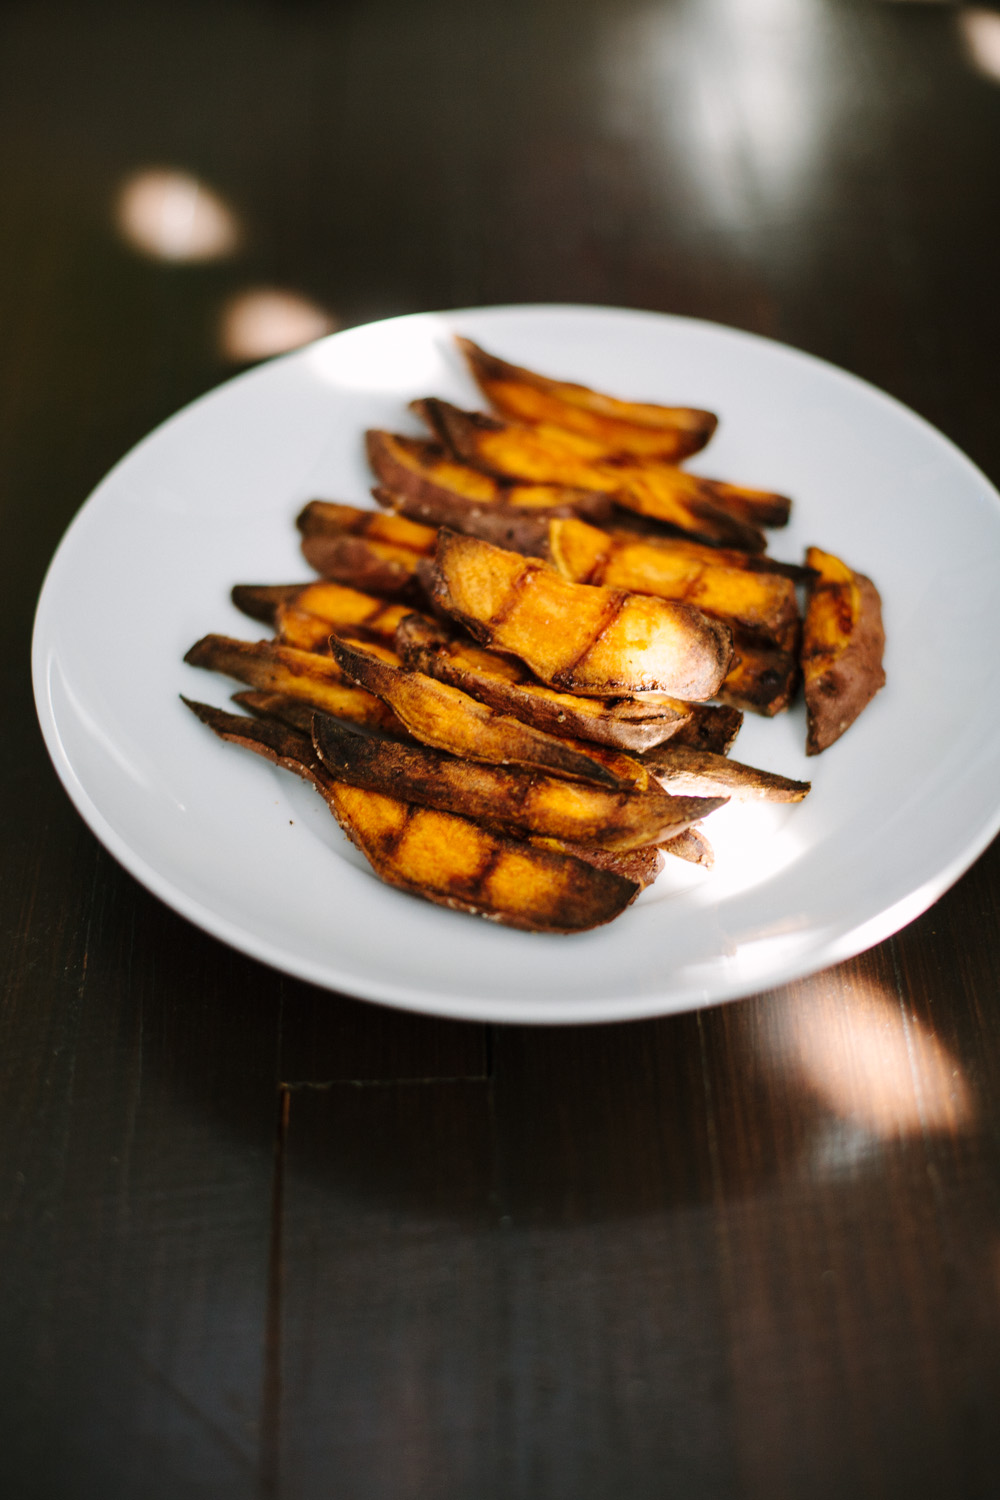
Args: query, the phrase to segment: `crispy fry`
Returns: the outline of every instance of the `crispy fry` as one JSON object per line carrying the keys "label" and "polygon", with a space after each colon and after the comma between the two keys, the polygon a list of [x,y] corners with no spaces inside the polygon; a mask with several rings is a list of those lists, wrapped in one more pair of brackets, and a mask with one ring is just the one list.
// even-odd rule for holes
{"label": "crispy fry", "polygon": [[714,851],[710,842],[700,827],[693,826],[662,846],[664,852],[709,870],[714,866]]}
{"label": "crispy fry", "polygon": [[[462,508],[508,506],[520,512],[535,511],[580,515],[597,522],[609,520],[613,507],[610,497],[592,489],[573,490],[557,484],[523,484],[501,483],[497,478],[458,461],[440,444],[373,429],[366,434],[366,446],[370,465],[383,486],[406,506],[427,506],[430,513],[446,508],[458,513]],[[403,512],[419,522],[424,517],[407,507]],[[452,524],[429,519],[427,525]]]}
{"label": "crispy fry", "polygon": [[694,717],[693,706],[665,696],[652,695],[639,699],[595,699],[560,693],[538,682],[518,661],[451,637],[415,613],[402,621],[396,635],[396,648],[408,667],[452,684],[499,712],[511,714],[554,735],[576,737],[632,752],[647,749],[672,736]]}
{"label": "crispy fry", "polygon": [[410,746],[371,736],[360,736],[331,719],[317,715],[313,729],[313,744],[323,763],[339,780],[482,821],[521,829],[529,833],[612,850],[626,850],[657,843],[674,836],[722,804],[727,796],[671,798],[653,783],[648,791],[613,791],[512,766],[500,766],[463,759],[423,746]]}
{"label": "crispy fry", "polygon": [[231,592],[234,604],[251,617],[276,626],[281,621],[283,609],[292,609],[311,616],[331,629],[349,629],[353,632],[391,641],[400,622],[411,610],[410,606],[388,603],[383,599],[335,582],[324,580],[300,584],[282,585],[236,585]]}
{"label": "crispy fry", "polygon": [[434,596],[438,603],[468,628],[479,641],[518,656],[546,685],[583,696],[628,696],[653,691],[693,702],[715,696],[728,668],[732,648],[729,627],[691,607],[636,594],[568,582],[543,563],[524,558],[481,541],[444,530],[439,535]]}
{"label": "crispy fry", "polygon": [[845,732],[886,681],[882,661],[885,641],[879,594],[870,580],[828,552],[810,546],[806,561],[818,574],[809,599],[803,633],[802,662],[808,728],[806,754],[819,754]]}
{"label": "crispy fry", "polygon": [[413,408],[460,459],[497,476],[602,491],[611,494],[620,506],[673,526],[708,542],[760,553],[766,546],[761,530],[722,509],[702,480],[682,470],[659,462],[622,459],[593,440],[549,425],[528,426],[498,421],[478,413],[469,413],[433,397],[413,403]]}
{"label": "crispy fry", "polygon": [[729,705],[715,704],[692,704],[692,718],[680,727],[673,739],[680,744],[722,755],[728,754],[738,735],[743,722],[743,712]]}
{"label": "crispy fry", "polygon": [[648,773],[637,765],[632,775],[629,757],[619,757],[625,772],[611,763],[602,748],[558,738],[493,709],[446,683],[390,663],[371,646],[334,637],[330,646],[335,660],[355,682],[387,703],[415,738],[425,744],[469,759],[536,767],[559,775],[620,789],[648,780]]}
{"label": "crispy fry", "polygon": [[739,631],[734,631],[735,654],[733,663],[718,694],[722,704],[771,718],[789,706],[799,680],[797,645],[794,641],[790,650],[786,645],[762,642]]}
{"label": "crispy fry", "polygon": [[696,452],[706,444],[718,426],[714,413],[685,407],[671,407],[619,400],[575,383],[554,380],[491,355],[466,338],[455,339],[474,376],[489,401],[505,416],[516,421],[550,423],[598,440],[615,452],[676,460]]}
{"label": "crispy fry", "polygon": [[394,597],[402,595],[412,596],[416,571],[420,558],[433,554],[435,531],[405,518],[323,501],[312,501],[299,513],[297,524],[302,534],[302,550],[307,562],[325,577],[379,595]]}
{"label": "crispy fry", "polygon": [[548,523],[548,557],[563,576],[575,582],[597,584],[689,603],[744,630],[768,637],[778,637],[799,618],[794,585],[788,578],[707,561],[687,550],[677,550],[668,540],[644,540],[621,535],[611,535],[576,518],[554,519]]}
{"label": "crispy fry", "polygon": [[519,929],[548,932],[581,932],[615,918],[638,895],[639,884],[584,860],[498,835],[461,816],[403,802],[391,796],[338,782],[321,764],[308,738],[281,724],[238,716],[184,699],[188,707],[221,738],[228,739],[309,780],[324,797],[344,831],[386,883],[440,905],[467,912]]}
{"label": "crispy fry", "polygon": [[810,790],[810,783],[797,781],[732,760],[723,755],[667,743],[643,755],[643,762],[662,787],[674,794],[690,796],[709,795],[727,796],[739,801],[796,802],[803,800]]}
{"label": "crispy fry", "polygon": [[281,693],[304,701],[316,708],[360,724],[398,734],[403,731],[400,722],[379,698],[359,689],[331,658],[266,641],[253,643],[217,635],[206,635],[190,649],[184,659],[189,664],[221,672],[257,689]]}

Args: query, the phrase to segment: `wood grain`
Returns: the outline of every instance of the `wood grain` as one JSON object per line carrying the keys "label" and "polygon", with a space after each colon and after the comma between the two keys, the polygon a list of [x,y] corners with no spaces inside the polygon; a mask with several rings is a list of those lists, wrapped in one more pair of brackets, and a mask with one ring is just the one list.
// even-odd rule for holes
{"label": "wood grain", "polygon": [[[880,1500],[981,1500],[996,1489],[1000,1267],[1000,1013],[995,1003],[1000,926],[1000,858],[995,845],[929,913],[885,944],[822,975],[709,1012],[615,1027],[537,1029],[441,1023],[317,991],[234,954],[157,903],[97,846],[54,779],[35,724],[27,667],[33,605],[56,541],[95,482],[146,430],[232,372],[218,337],[228,299],[255,287],[287,287],[349,325],[384,313],[545,299],[631,305],[712,319],[786,340],[881,385],[937,424],[995,478],[1000,474],[996,395],[999,88],[971,69],[958,32],[962,6],[743,5],[534,0],[319,5],[211,0],[171,7],[93,0],[86,7],[10,4],[0,16],[0,157],[6,206],[0,243],[3,784],[0,878],[0,1492],[20,1497],[463,1497]],[[234,210],[242,230],[239,254],[213,263],[158,262],[122,241],[113,210],[124,177],[162,165],[196,174]]]}

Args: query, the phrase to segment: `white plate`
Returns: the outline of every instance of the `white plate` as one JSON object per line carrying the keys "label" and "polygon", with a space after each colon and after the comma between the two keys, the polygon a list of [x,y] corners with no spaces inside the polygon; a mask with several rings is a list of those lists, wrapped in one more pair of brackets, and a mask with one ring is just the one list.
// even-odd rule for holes
{"label": "white plate", "polygon": [[[95,834],[135,877],[187,918],[252,956],[320,985],[428,1013],[512,1022],[585,1022],[670,1013],[747,994],[826,966],[876,943],[918,915],[964,871],[1000,827],[1000,696],[996,598],[1000,567],[1000,496],[962,454],[918,417],[869,385],[808,356],[742,332],[679,318],[612,309],[533,306],[405,317],[348,331],[239,377],[175,416],[134,449],[99,486],[69,529],[48,572],[37,614],[33,659],[36,702],[47,746],[68,793]],[[369,483],[360,436],[366,426],[411,427],[405,402],[429,392],[474,405],[477,395],[450,342],[457,330],[512,360],[625,395],[719,411],[720,431],[694,468],[793,495],[793,524],[772,536],[775,555],[799,560],[807,543],[823,545],[875,579],[885,600],[888,685],[846,736],[818,759],[805,760],[802,708],[773,721],[747,720],[737,757],[813,783],[812,797],[794,808],[725,808],[709,825],[718,860],[710,876],[675,861],[653,889],[611,926],[571,938],[523,934],[432,906],[381,885],[343,838],[320,799],[294,778],[217,740],[180,705],[179,693],[224,705],[234,684],[182,664],[183,651],[202,633],[259,634],[228,602],[231,584],[304,578],[293,520],[303,501],[318,495],[366,504]]]}

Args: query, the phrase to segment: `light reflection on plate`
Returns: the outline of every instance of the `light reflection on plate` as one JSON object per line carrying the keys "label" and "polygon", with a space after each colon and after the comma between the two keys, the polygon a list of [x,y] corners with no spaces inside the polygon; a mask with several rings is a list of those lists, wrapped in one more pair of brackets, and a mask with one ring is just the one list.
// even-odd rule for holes
{"label": "light reflection on plate", "polygon": [[[925,909],[974,859],[1000,825],[1000,666],[993,594],[1000,569],[1000,507],[995,490],[955,448],[914,415],[863,382],[785,347],[712,324],[614,309],[526,307],[413,316],[349,331],[239,377],[173,418],[130,453],[101,484],[63,539],[40,598],[34,646],[35,697],[48,749],[71,798],[96,835],[140,881],[192,921],[253,956],[321,985],[408,1008],[480,1020],[566,1022],[608,1020],[684,1010],[782,982],[868,947]],[[567,938],[520,934],[388,890],[366,872],[317,798],[291,778],[215,739],[179,705],[180,692],[222,705],[235,685],[182,664],[183,650],[207,630],[254,637],[257,629],[228,603],[231,584],[305,577],[292,522],[301,503],[318,495],[365,504],[370,483],[360,436],[367,425],[417,430],[405,404],[430,392],[470,405],[477,397],[449,338],[461,331],[504,357],[627,396],[715,409],[721,429],[697,467],[716,475],[773,487],[796,498],[792,525],[771,535],[774,555],[798,560],[809,543],[824,545],[876,579],[885,603],[888,684],[854,727],[821,758],[805,759],[802,708],[773,721],[748,720],[733,752],[740,759],[814,784],[812,796],[799,806],[727,808],[706,826],[718,853],[714,872],[676,867],[610,927]]]}

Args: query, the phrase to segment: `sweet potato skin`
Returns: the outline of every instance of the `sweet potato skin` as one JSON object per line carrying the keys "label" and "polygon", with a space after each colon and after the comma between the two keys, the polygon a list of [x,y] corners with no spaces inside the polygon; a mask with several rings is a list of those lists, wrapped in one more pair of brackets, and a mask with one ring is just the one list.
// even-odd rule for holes
{"label": "sweet potato skin", "polygon": [[807,606],[802,643],[803,683],[807,714],[807,755],[817,755],[837,741],[886,682],[883,661],[885,642],[880,596],[872,581],[832,555],[813,547],[807,551],[807,563],[818,572]]}
{"label": "sweet potato skin", "polygon": [[729,627],[691,607],[646,596],[568,582],[547,565],[444,530],[439,535],[433,591],[436,602],[483,643],[518,656],[547,686],[585,696],[631,696],[646,692],[664,693],[689,702],[714,697],[726,675],[733,650]]}
{"label": "sweet potato skin", "polygon": [[721,795],[740,801],[763,801],[787,803],[802,801],[810,790],[810,783],[797,781],[729,759],[725,756],[685,746],[667,743],[647,753],[642,761],[661,785],[676,796]]}
{"label": "sweet potato skin", "polygon": [[383,882],[437,904],[527,931],[566,933],[585,931],[614,919],[639,894],[639,884],[577,857],[505,837],[460,816],[400,801],[384,794],[338,782],[321,763],[308,738],[283,725],[236,715],[185,699],[187,706],[216,734],[253,751],[311,782],[326,800],[348,838],[360,849]]}

